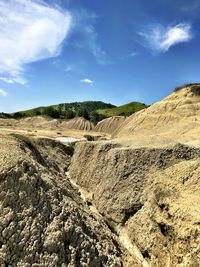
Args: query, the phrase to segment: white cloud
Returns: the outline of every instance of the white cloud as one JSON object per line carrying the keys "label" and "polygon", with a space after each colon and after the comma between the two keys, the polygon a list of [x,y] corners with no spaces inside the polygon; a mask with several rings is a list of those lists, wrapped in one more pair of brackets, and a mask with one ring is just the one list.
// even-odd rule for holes
{"label": "white cloud", "polygon": [[108,59],[107,61],[105,50],[104,52],[101,47],[98,43],[97,38],[98,40],[98,36],[93,25],[87,25],[84,30],[85,30],[86,38],[88,43],[88,47],[89,47],[93,55],[96,59],[98,63],[103,65],[108,63]]}
{"label": "white cloud", "polygon": [[11,78],[4,77],[0,77],[0,80],[6,83],[11,84],[17,83],[23,85],[27,84],[26,83],[26,81],[23,77],[17,76],[15,77],[9,77]]}
{"label": "white cloud", "polygon": [[89,79],[86,78],[84,79],[79,80],[83,83],[90,84],[91,85],[95,82]]}
{"label": "white cloud", "polygon": [[0,90],[0,96],[5,96],[3,97],[7,96],[7,92],[5,90],[1,89]]}
{"label": "white cloud", "polygon": [[125,60],[130,59],[134,57],[139,55],[139,53],[137,52],[132,52],[123,56],[119,57],[119,60]]}
{"label": "white cloud", "polygon": [[137,52],[133,52],[131,53],[126,57],[130,57],[129,58],[137,56],[139,54]]}
{"label": "white cloud", "polygon": [[0,4],[0,73],[4,76],[1,80],[8,83],[19,83],[23,84],[26,82],[23,76],[26,64],[57,56],[61,50],[61,45],[70,32],[72,21],[71,13],[62,11],[55,7],[50,6],[39,0],[1,0]]}
{"label": "white cloud", "polygon": [[14,83],[13,79],[11,79],[4,77],[0,77],[0,80],[4,82],[9,84],[13,84]]}
{"label": "white cloud", "polygon": [[171,46],[175,45],[179,43],[186,42],[190,41],[192,39],[191,26],[192,25],[184,23],[186,24],[181,23],[174,26],[166,27],[160,26],[162,25],[157,25],[149,28],[143,31],[139,32],[139,34],[143,39],[143,45],[148,48],[154,53],[156,53],[167,52],[171,47]]}
{"label": "white cloud", "polygon": [[81,10],[76,10],[73,15],[75,25],[77,42],[76,40],[75,44],[76,46],[87,50],[91,53],[99,65],[107,65],[112,63],[108,58],[106,53],[103,49],[101,45],[99,43],[99,37],[97,32],[95,26],[96,23],[98,18],[97,15],[84,9],[79,9]]}

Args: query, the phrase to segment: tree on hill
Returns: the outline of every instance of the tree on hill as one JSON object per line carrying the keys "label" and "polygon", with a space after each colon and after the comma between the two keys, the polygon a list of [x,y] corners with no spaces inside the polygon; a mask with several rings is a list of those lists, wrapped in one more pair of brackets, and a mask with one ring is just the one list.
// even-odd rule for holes
{"label": "tree on hill", "polygon": [[73,110],[68,108],[68,109],[65,110],[63,118],[64,117],[66,119],[71,119],[75,117],[76,115],[76,114]]}
{"label": "tree on hill", "polygon": [[88,120],[89,120],[89,114],[86,109],[82,108],[80,109],[78,109],[77,114],[79,117],[82,117]]}
{"label": "tree on hill", "polygon": [[95,112],[91,112],[90,115],[90,121],[96,125],[98,123],[99,119],[99,114],[98,113],[94,111]]}
{"label": "tree on hill", "polygon": [[13,114],[13,118],[15,119],[19,119],[24,117],[25,115],[21,112],[17,112]]}
{"label": "tree on hill", "polygon": [[7,113],[1,112],[0,114],[0,118],[12,118],[12,115]]}
{"label": "tree on hill", "polygon": [[43,113],[43,114],[51,117],[56,119],[57,118],[61,117],[60,116],[59,112],[51,106],[47,107],[45,107]]}
{"label": "tree on hill", "polygon": [[41,111],[37,110],[35,114],[36,114],[36,116],[42,115]]}
{"label": "tree on hill", "polygon": [[103,115],[98,113],[95,111],[94,111],[90,113],[89,117],[90,121],[94,123],[95,125],[100,121],[106,118],[107,117]]}

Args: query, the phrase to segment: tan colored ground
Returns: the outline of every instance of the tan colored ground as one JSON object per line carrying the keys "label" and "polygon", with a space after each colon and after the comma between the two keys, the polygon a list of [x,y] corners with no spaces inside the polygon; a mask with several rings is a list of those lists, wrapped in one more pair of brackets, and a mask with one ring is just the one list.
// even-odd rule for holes
{"label": "tan colored ground", "polygon": [[179,145],[166,148],[142,148],[122,147],[118,144],[113,144],[99,142],[77,143],[70,168],[71,179],[75,181],[81,188],[89,192],[93,196],[92,201],[95,205],[98,211],[106,218],[109,223],[111,228],[118,232],[121,242],[126,244],[137,259],[138,256],[134,248],[134,245],[150,266],[157,267],[184,267],[199,266],[200,258],[200,149]]}
{"label": "tan colored ground", "polygon": [[121,124],[125,121],[125,117],[121,116],[117,116],[113,117],[107,118],[101,121],[95,126],[94,131],[105,133],[112,135],[113,135],[118,131]]}
{"label": "tan colored ground", "polygon": [[112,142],[81,143],[77,144],[70,169],[71,178],[82,188],[93,194],[93,200],[98,210],[109,222],[113,229],[122,227],[120,231],[124,240],[123,231],[128,234],[124,241],[137,247],[150,266],[157,267],[183,267],[200,266],[200,144],[200,91],[193,92],[193,85],[171,94],[170,96],[146,109],[132,115],[121,124]]}
{"label": "tan colored ground", "polygon": [[161,101],[154,104],[148,108],[136,113],[129,117],[124,121],[115,137],[121,139],[125,143],[130,143],[136,146],[155,146],[182,143],[200,146],[200,141],[199,137],[200,133],[200,94],[192,92],[192,88],[197,85],[193,85],[173,93]]}
{"label": "tan colored ground", "polygon": [[32,128],[26,129],[24,128],[20,129],[16,127],[12,128],[0,128],[0,132],[3,133],[12,133],[14,132],[23,134],[34,137],[41,136],[53,137],[55,138],[61,136],[66,136],[78,138],[81,138],[86,135],[98,136],[100,135],[109,138],[109,136],[105,134],[94,132],[83,131],[79,130],[69,129],[62,129],[64,130],[59,129],[59,131],[55,130],[44,129],[40,130],[30,129]]}
{"label": "tan colored ground", "polygon": [[[99,135],[99,133],[91,132],[94,128],[93,124],[83,118],[77,118],[70,120],[66,121],[64,120],[60,121],[56,119],[52,119],[48,117],[42,116],[33,117],[25,118],[19,120],[9,119],[0,119],[0,132],[15,132],[24,133],[33,136],[48,136],[52,137],[61,136],[68,136],[81,138],[82,137],[90,132],[95,136]],[[105,133],[100,135],[105,136]]]}
{"label": "tan colored ground", "polygon": [[[200,119],[200,94],[190,86],[172,94],[158,103],[125,119],[112,118],[102,121],[96,129],[101,132],[88,131],[88,121],[78,120],[64,123],[43,117],[27,118],[19,121],[11,120],[0,120],[0,162],[0,266],[35,267],[51,266],[88,267],[194,267],[200,266]],[[66,146],[53,140],[57,137],[68,136],[82,138],[85,134],[89,135],[109,137],[114,134],[115,139],[104,141],[80,141]],[[22,134],[22,137],[12,136],[13,132]],[[38,136],[46,136],[51,138],[42,138]],[[26,139],[26,135],[34,139]]]}
{"label": "tan colored ground", "polygon": [[0,246],[0,266],[25,267],[62,267],[66,266],[73,267],[81,267],[90,266],[97,267],[106,266],[121,267],[125,261],[126,253],[120,245],[117,239],[103,220],[97,220],[87,204],[80,196],[78,191],[69,180],[65,173],[67,172],[73,153],[73,147],[64,145],[47,138],[32,139],[22,136],[17,135],[1,134],[0,139]]}

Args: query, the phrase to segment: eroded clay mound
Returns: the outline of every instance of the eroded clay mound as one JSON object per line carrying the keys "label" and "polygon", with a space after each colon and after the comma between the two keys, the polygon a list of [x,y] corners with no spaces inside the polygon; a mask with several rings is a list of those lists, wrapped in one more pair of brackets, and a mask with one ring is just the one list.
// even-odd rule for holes
{"label": "eroded clay mound", "polygon": [[31,117],[23,118],[18,120],[12,119],[0,119],[0,127],[5,128],[10,127],[8,128],[19,129],[29,129],[34,130],[32,129],[39,130],[45,129],[48,130],[69,130],[67,129],[73,130],[77,130],[90,131],[94,129],[94,124],[87,120],[81,117],[77,117],[69,120],[63,120],[61,121],[57,119],[53,119],[49,117],[45,116],[34,116],[36,117]]}
{"label": "eroded clay mound", "polygon": [[118,129],[119,131],[119,128],[124,121],[125,119],[125,117],[121,116],[117,116],[113,117],[107,118],[99,122],[96,126],[94,130],[97,132],[101,132],[106,133],[113,135],[117,132]]}
{"label": "eroded clay mound", "polygon": [[60,125],[61,128],[66,129],[83,130],[88,131],[93,130],[94,126],[91,122],[81,117],[77,117],[77,118],[72,119],[68,121],[63,121]]}
{"label": "eroded clay mound", "polygon": [[54,267],[69,266],[122,266],[121,255],[121,251],[104,222],[98,222],[80,197],[78,192],[64,175],[70,163],[72,152],[72,148],[52,143],[54,141],[42,140],[36,142],[23,137],[0,136],[1,155],[0,156],[0,251],[0,266],[41,267],[50,266]]}
{"label": "eroded clay mound", "polygon": [[13,119],[0,119],[0,127],[5,128],[10,127],[8,128],[18,129],[16,128],[23,129],[42,129],[47,128],[49,129],[57,127],[58,123],[59,124],[58,120],[50,118],[51,117],[45,116],[33,116],[35,117],[30,117],[18,119],[19,120]]}
{"label": "eroded clay mound", "polygon": [[165,144],[181,142],[196,145],[200,145],[199,139],[200,129],[200,85],[194,84],[181,89],[174,92],[163,100],[154,104],[148,108],[134,114],[126,119],[116,136],[120,138],[132,139],[134,144],[144,145],[142,146]]}
{"label": "eroded clay mound", "polygon": [[0,118],[0,127],[4,128],[5,127],[13,127],[17,125],[17,120],[13,119],[6,119]]}

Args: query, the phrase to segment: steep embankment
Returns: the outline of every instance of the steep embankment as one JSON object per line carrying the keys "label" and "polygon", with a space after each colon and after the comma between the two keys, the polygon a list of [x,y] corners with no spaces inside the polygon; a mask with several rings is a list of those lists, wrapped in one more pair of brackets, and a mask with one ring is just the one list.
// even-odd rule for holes
{"label": "steep embankment", "polygon": [[72,129],[78,130],[91,131],[94,129],[94,124],[87,120],[81,117],[77,117],[79,118],[75,118],[68,121],[65,121],[61,122],[60,126],[61,128]]}
{"label": "steep embankment", "polygon": [[95,126],[94,131],[99,132],[105,133],[113,135],[119,130],[119,128],[124,121],[125,121],[125,117],[121,116],[114,116],[116,117],[111,117],[103,120],[101,121]]}
{"label": "steep embankment", "polygon": [[1,151],[0,162],[0,246],[0,266],[19,266],[23,267],[28,266],[39,267],[50,266],[54,267],[67,266],[125,266],[124,253],[115,237],[104,222],[103,220],[97,220],[86,204],[82,199],[77,189],[70,182],[65,173],[68,169],[73,151],[73,147],[65,146],[58,142],[47,139],[31,140],[21,136],[10,136],[0,135],[0,142]]}
{"label": "steep embankment", "polygon": [[151,266],[168,267],[177,266],[186,267],[197,266],[200,261],[200,229],[199,225],[200,221],[199,202],[200,204],[200,183],[199,179],[200,171],[200,150],[182,145],[177,145],[173,147],[162,149],[140,148],[136,149],[132,148],[123,148],[118,145],[98,142],[77,143],[70,170],[71,179],[80,187],[90,193],[90,202],[94,204],[99,212],[105,218],[112,229],[116,231],[122,243],[126,243],[133,251],[133,247],[138,248],[142,255]]}
{"label": "steep embankment", "polygon": [[163,100],[154,104],[148,108],[141,111],[127,118],[116,135],[118,138],[131,140],[132,144],[141,146],[150,145],[155,146],[165,144],[181,142],[187,144],[200,145],[199,139],[200,129],[200,84],[194,84],[183,87],[179,90],[177,90]]}
{"label": "steep embankment", "polygon": [[142,255],[151,266],[168,267],[178,266],[185,267],[198,266],[200,261],[200,213],[199,209],[200,197],[200,144],[199,140],[200,128],[200,84],[190,84],[175,91],[163,100],[127,118],[116,131],[116,137],[120,139],[120,143],[132,144],[132,147],[121,147],[116,139],[117,144],[107,142],[81,143],[77,144],[70,169],[71,178],[84,190],[89,191],[92,197],[91,201],[117,234],[122,243],[126,243],[134,253],[134,246],[139,249]]}

